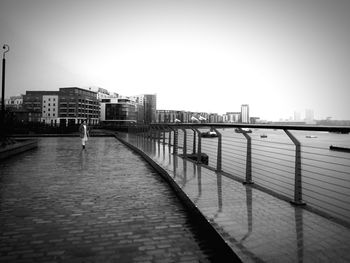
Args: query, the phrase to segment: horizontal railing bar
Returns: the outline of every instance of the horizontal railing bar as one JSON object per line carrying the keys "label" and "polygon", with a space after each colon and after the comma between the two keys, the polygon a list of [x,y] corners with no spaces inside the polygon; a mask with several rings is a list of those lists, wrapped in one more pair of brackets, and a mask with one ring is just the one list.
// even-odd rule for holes
{"label": "horizontal railing bar", "polygon": [[[294,146],[294,144],[289,142],[282,142],[268,141],[256,140],[256,139],[253,141],[265,142],[263,143],[267,145],[270,144],[282,145],[289,146]],[[264,146],[261,144],[257,144],[255,145],[260,145]],[[273,146],[269,146],[267,147],[271,147]]]}
{"label": "horizontal railing bar", "polygon": [[[259,144],[253,143],[253,146],[262,146],[260,147],[275,149],[289,151],[293,151],[294,153],[295,149],[282,148],[273,146]],[[292,144],[288,144],[288,146],[294,147],[294,145]]]}
{"label": "horizontal railing bar", "polygon": [[[334,177],[329,176],[318,172],[312,171],[305,169],[303,169],[303,171],[308,172],[312,174],[314,174],[330,178],[334,179]],[[344,182],[348,182],[350,181],[342,178],[336,178],[337,180],[346,181]]]}
{"label": "horizontal railing bar", "polygon": [[[342,188],[349,190],[350,190],[348,187],[341,185],[336,184],[329,182],[317,179],[316,181],[319,182],[325,183],[325,184],[334,186]],[[313,184],[306,181],[305,182],[304,180],[305,184],[311,185],[316,187],[320,187],[317,185]],[[342,193],[342,195],[345,195],[350,197],[350,194]],[[312,179],[314,179],[306,176],[304,176],[304,177],[305,178]],[[325,190],[329,191],[328,189]],[[335,190],[334,192],[336,192]]]}
{"label": "horizontal railing bar", "polygon": [[[260,168],[258,169],[265,172],[266,172],[270,174],[273,174],[279,177],[284,178],[290,180],[295,180],[292,178],[290,178],[275,172],[270,171]],[[277,180],[279,181],[287,183],[287,182],[281,180]],[[279,171],[282,171],[275,168],[272,168]],[[255,171],[255,173],[259,174],[259,172]],[[264,176],[268,177],[270,176],[266,175]],[[292,186],[295,184],[289,184]],[[274,178],[275,180],[277,179],[275,178]],[[262,175],[261,172],[260,174]],[[268,168],[270,168],[269,166]]]}
{"label": "horizontal railing bar", "polygon": [[223,138],[223,142],[225,141],[234,142],[241,143],[239,144],[244,143],[245,145],[246,141],[244,137],[241,138],[235,137],[224,136]]}
{"label": "horizontal railing bar", "polygon": [[[316,153],[304,151],[300,151],[303,153],[305,153],[313,155],[321,156],[325,157],[329,157],[337,159],[341,159],[345,160],[350,161],[350,158],[339,156],[330,155],[326,154]],[[305,158],[306,157],[302,158],[305,159]],[[336,164],[338,163],[333,163]]]}
{"label": "horizontal railing bar", "polygon": [[[305,163],[303,163],[303,166],[307,166],[316,168],[329,171],[333,172],[337,172],[342,173],[348,175],[350,175],[350,173],[348,172],[341,171],[333,169],[322,167],[316,165]],[[302,158],[306,160],[311,160],[322,163],[327,164],[334,164],[348,168],[350,168],[350,166],[346,165],[333,163],[331,162],[315,160],[314,159]]]}
{"label": "horizontal railing bar", "polygon": [[[350,219],[350,217],[343,214],[336,210],[331,209],[329,208],[325,208],[317,204],[312,202],[313,207],[315,207],[317,209],[329,211],[342,217],[343,219],[344,217]],[[350,211],[347,209],[345,209],[334,204],[332,204],[326,201],[321,201],[325,204],[327,204],[331,206],[331,207],[335,207],[341,209],[341,210]],[[307,195],[304,196],[306,196],[313,200],[315,200],[320,201],[320,200],[313,198]]]}
{"label": "horizontal railing bar", "polygon": [[[242,161],[246,162],[245,161],[245,158],[237,158],[233,160],[231,159],[227,159],[230,157],[223,156],[223,159],[228,160],[226,161],[234,162],[237,160]],[[235,154],[231,154],[239,157],[240,157],[242,156]],[[238,163],[240,164],[245,165],[245,163]],[[236,162],[237,163],[239,162]]]}
{"label": "horizontal railing bar", "polygon": [[244,174],[245,170],[240,170],[233,168],[231,170],[230,168],[230,173],[233,174],[237,173],[236,174],[236,176],[239,177],[244,178],[241,176],[237,174]]}
{"label": "horizontal railing bar", "polygon": [[[280,142],[268,141],[256,140],[255,138],[254,142],[257,141],[261,141],[266,143],[264,144],[272,144],[283,145],[290,146],[294,146],[294,144],[292,143],[286,143]],[[261,144],[257,144],[255,145],[260,145],[264,146]],[[267,146],[270,147],[272,146]]]}
{"label": "horizontal railing bar", "polygon": [[[335,205],[337,204],[327,202],[327,201],[319,199],[314,198],[314,200],[322,201],[322,202],[330,205],[335,206],[343,210],[345,210],[350,211],[350,209],[345,208],[347,207],[342,207]],[[340,202],[340,203],[344,203],[344,201],[340,199],[335,198],[332,196],[330,196],[326,194],[322,194],[322,196],[328,197],[330,199],[336,200]],[[309,189],[308,189],[309,192],[313,192],[313,193],[317,194],[320,193],[313,190]],[[310,197],[312,197],[306,194],[305,196]]]}
{"label": "horizontal railing bar", "polygon": [[350,126],[330,126],[308,125],[285,125],[263,124],[243,124],[221,123],[168,123],[164,124],[158,123],[152,123],[151,126],[163,126],[165,125],[169,127],[197,127],[195,128],[202,127],[206,127],[211,128],[209,127],[222,128],[243,128],[266,129],[295,130],[312,131],[317,131],[340,132],[350,132]]}
{"label": "horizontal railing bar", "polygon": [[[265,150],[258,149],[254,148],[255,151],[261,151],[269,153],[273,153],[276,154],[276,152]],[[281,155],[291,157],[296,157],[294,155],[284,154],[278,154]]]}
{"label": "horizontal railing bar", "polygon": [[[276,192],[278,192],[282,193],[287,196],[291,196],[290,195],[292,191],[292,190],[288,188],[285,186],[278,184],[277,185],[274,181],[266,180],[265,179],[266,178],[271,179],[275,179],[273,178],[268,176],[264,176],[264,178],[262,178],[258,176],[256,177],[259,178],[264,179],[264,181],[268,184],[270,188],[276,190]],[[287,192],[282,191],[281,188],[289,191],[289,193]],[[271,187],[271,185],[274,185],[278,187],[278,188]],[[264,183],[261,185],[265,185]],[[260,175],[262,175],[261,173]]]}
{"label": "horizontal railing bar", "polygon": [[[290,166],[283,164],[275,162],[268,160],[270,161],[267,161],[263,159],[259,159],[258,157],[254,157],[254,160],[257,160],[273,164],[275,164],[279,166],[281,166],[287,168],[294,169],[294,167],[292,166]],[[290,173],[293,174],[294,174],[294,170],[293,172]],[[256,164],[254,161],[253,165]],[[258,163],[261,165],[264,165],[262,164]]]}

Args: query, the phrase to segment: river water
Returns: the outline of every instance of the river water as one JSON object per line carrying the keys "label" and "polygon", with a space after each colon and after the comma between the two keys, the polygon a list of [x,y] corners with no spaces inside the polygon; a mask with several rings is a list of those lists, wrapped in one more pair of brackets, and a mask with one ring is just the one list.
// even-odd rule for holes
{"label": "river water", "polygon": [[[350,222],[350,153],[329,150],[330,145],[350,147],[350,134],[338,134],[325,132],[291,131],[301,144],[301,152],[302,184],[303,200],[310,206],[340,219]],[[252,139],[252,178],[254,182],[275,192],[293,199],[294,195],[295,153],[295,145],[282,130],[253,129],[250,135]],[[246,165],[246,153],[247,141],[243,134],[237,133],[232,129],[218,129],[222,136],[222,171],[245,179]],[[202,152],[209,156],[209,166],[216,168],[218,138],[202,138]],[[192,152],[193,138],[193,133],[188,129],[187,134],[187,152]],[[181,148],[183,144],[183,133],[180,130],[178,144]],[[268,136],[265,138],[260,138],[263,134]]]}

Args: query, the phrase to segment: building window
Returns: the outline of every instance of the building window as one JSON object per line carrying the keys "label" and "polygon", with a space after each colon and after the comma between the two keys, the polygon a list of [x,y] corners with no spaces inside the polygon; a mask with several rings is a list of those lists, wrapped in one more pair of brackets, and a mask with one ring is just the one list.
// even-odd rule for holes
{"label": "building window", "polygon": [[50,98],[47,100],[50,101]]}
{"label": "building window", "polygon": [[50,113],[48,113],[48,116],[50,116]]}

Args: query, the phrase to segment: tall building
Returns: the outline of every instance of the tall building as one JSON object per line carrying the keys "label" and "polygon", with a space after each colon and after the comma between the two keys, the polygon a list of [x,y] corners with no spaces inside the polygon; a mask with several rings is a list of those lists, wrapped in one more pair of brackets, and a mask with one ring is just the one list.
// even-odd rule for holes
{"label": "tall building", "polygon": [[151,123],[157,122],[156,113],[156,109],[157,101],[156,94],[143,94],[141,95],[134,96],[130,97],[132,98],[139,104],[143,105],[144,111],[144,123],[148,124]]}
{"label": "tall building", "polygon": [[92,91],[76,87],[69,87],[65,88],[59,88],[59,117],[60,125],[71,125],[80,124],[83,120],[87,120],[89,124],[97,124],[99,120],[99,102],[97,98],[97,93]]}
{"label": "tall building", "polygon": [[312,109],[306,109],[305,112],[305,120],[306,124],[313,124],[315,122],[314,119],[314,113]]}
{"label": "tall building", "polygon": [[242,104],[241,107],[241,122],[244,123],[249,123],[249,105],[247,104]]}

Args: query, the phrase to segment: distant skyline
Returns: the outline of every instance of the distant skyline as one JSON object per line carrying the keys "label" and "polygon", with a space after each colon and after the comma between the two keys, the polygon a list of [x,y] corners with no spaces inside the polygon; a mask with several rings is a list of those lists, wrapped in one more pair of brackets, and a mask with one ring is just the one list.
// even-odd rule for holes
{"label": "distant skyline", "polygon": [[257,116],[267,120],[287,119],[297,111],[303,112],[307,109],[313,109],[315,119],[350,119],[350,105],[348,101],[350,94],[349,80],[350,72],[350,1],[344,0],[325,1],[321,0],[289,1],[285,0],[218,0],[214,1],[182,0],[129,0],[125,1],[107,0],[97,1],[89,0],[61,1],[47,0],[0,0],[0,45],[9,44],[10,52],[6,54],[6,97],[22,94],[27,90],[56,90],[60,87],[74,86],[83,87],[96,86],[124,95],[157,94],[157,108],[203,112],[223,113],[240,110],[241,104],[249,104],[251,116]]}

